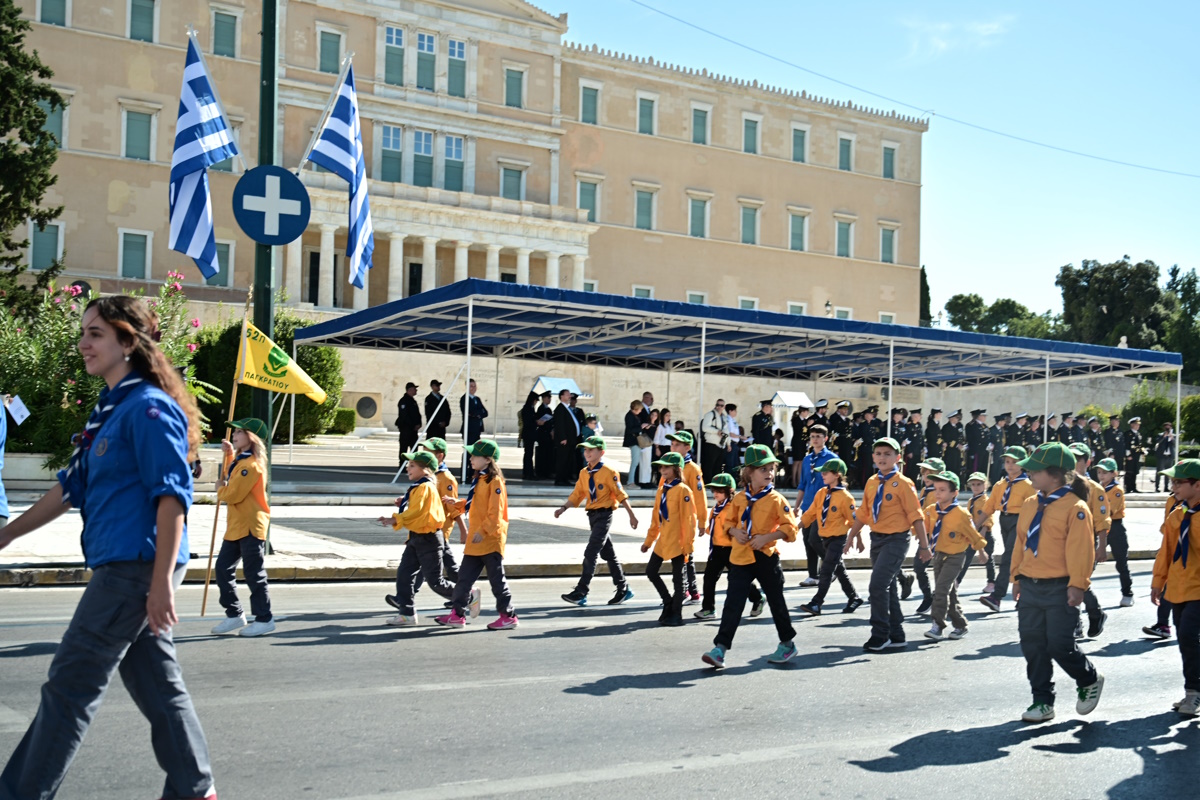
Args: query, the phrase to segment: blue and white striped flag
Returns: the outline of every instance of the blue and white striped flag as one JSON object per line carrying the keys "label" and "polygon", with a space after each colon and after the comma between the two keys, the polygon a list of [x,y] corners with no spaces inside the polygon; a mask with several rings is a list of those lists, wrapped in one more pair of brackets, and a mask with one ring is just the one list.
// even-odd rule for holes
{"label": "blue and white striped flag", "polygon": [[219,272],[207,168],[234,156],[239,152],[194,38],[189,37],[178,115],[169,186],[170,220],[169,247],[193,258],[205,278],[210,278]]}
{"label": "blue and white striped flag", "polygon": [[360,289],[364,287],[366,271],[371,268],[374,243],[362,142],[359,109],[356,96],[353,69],[349,67],[344,80],[336,91],[336,100],[309,156],[310,161],[327,169],[349,183],[349,223],[346,249],[351,283]]}

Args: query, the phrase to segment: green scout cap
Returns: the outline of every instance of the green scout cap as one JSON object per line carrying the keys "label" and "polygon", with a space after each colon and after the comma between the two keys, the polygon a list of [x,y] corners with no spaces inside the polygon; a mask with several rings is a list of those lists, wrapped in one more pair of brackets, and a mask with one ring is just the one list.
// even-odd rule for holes
{"label": "green scout cap", "polygon": [[1172,467],[1164,471],[1165,475],[1171,478],[1180,479],[1200,479],[1200,460],[1196,459],[1185,459],[1180,461]]}
{"label": "green scout cap", "polygon": [[732,475],[725,473],[718,473],[710,482],[705,485],[709,488],[716,489],[722,489],[731,492],[736,488],[735,480]]}
{"label": "green scout cap", "polygon": [[872,449],[884,446],[891,448],[897,453],[901,453],[901,448],[898,442],[893,438],[885,437],[875,441]]}
{"label": "green scout cap", "polygon": [[1058,442],[1049,442],[1038,446],[1028,457],[1018,462],[1021,467],[1029,471],[1042,471],[1048,468],[1073,469],[1076,464],[1076,458],[1067,446]]}
{"label": "green scout cap", "polygon": [[987,484],[987,478],[985,474],[981,472],[975,472],[970,474],[968,478],[968,482],[979,481]]}
{"label": "green scout cap", "polygon": [[924,469],[928,469],[939,473],[945,471],[946,465],[942,459],[934,457],[935,458],[929,458],[918,464],[918,467]]}
{"label": "green scout cap", "polygon": [[404,455],[405,459],[433,470],[437,470],[438,464],[437,459],[431,452],[425,451],[420,451],[412,453],[408,453]]}
{"label": "green scout cap", "polygon": [[694,440],[692,434],[686,431],[679,431],[667,435],[665,438],[692,446],[694,445]]}
{"label": "green scout cap", "polygon": [[1003,457],[1010,458],[1019,461],[1027,457],[1028,453],[1024,447],[1020,446],[1011,446],[1006,449],[1003,454]]}
{"label": "green scout cap", "polygon": [[420,446],[425,449],[434,452],[445,454],[448,452],[448,446],[444,439],[436,437],[431,437],[421,444]]}
{"label": "green scout cap", "polygon": [[833,458],[823,464],[819,471],[823,473],[826,472],[836,472],[844,475],[848,473],[848,469],[846,463],[842,460],[838,458]]}
{"label": "green scout cap", "polygon": [[593,436],[586,439],[577,446],[580,448],[585,448],[605,450],[606,448],[605,440],[601,437],[597,436]]}
{"label": "green scout cap", "polygon": [[683,455],[676,452],[667,452],[658,460],[651,463],[660,466],[670,466],[682,469],[685,463]]}
{"label": "green scout cap", "polygon": [[1118,467],[1116,461],[1111,458],[1105,458],[1098,462],[1096,466],[1098,470],[1101,470],[1109,472],[1118,472]]}
{"label": "green scout cap", "polygon": [[229,422],[226,425],[231,428],[241,429],[253,434],[265,442],[269,437],[269,433],[266,424],[260,419],[251,417]]}
{"label": "green scout cap", "polygon": [[960,481],[958,475],[950,471],[943,471],[931,476],[930,479],[936,482],[941,481],[949,483],[957,490],[960,488]]}
{"label": "green scout cap", "polygon": [[760,444],[755,444],[748,447],[745,456],[745,464],[747,467],[756,468],[779,463],[780,461],[768,446]]}
{"label": "green scout cap", "polygon": [[1087,445],[1077,442],[1070,445],[1069,449],[1078,459],[1080,458],[1090,460],[1092,455],[1091,449]]}
{"label": "green scout cap", "polygon": [[500,450],[496,442],[492,439],[481,438],[472,445],[468,445],[465,449],[471,455],[485,457],[495,459],[499,457]]}

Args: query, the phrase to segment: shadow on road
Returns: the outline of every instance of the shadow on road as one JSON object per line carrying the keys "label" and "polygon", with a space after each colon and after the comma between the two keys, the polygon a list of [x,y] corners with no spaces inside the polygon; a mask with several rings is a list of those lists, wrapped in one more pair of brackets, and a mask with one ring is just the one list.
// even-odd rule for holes
{"label": "shadow on road", "polygon": [[16,658],[55,655],[59,642],[34,642],[17,645],[0,647],[0,658]]}

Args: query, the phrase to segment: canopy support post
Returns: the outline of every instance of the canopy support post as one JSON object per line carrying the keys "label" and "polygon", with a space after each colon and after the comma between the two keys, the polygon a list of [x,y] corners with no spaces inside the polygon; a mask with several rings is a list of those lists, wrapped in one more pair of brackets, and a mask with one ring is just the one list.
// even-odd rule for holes
{"label": "canopy support post", "polygon": [[1049,420],[1050,416],[1049,411],[1050,377],[1051,373],[1050,357],[1048,354],[1045,359],[1045,393],[1044,408],[1043,431],[1043,444],[1049,440]]}
{"label": "canopy support post", "polygon": [[697,421],[695,425],[695,429],[698,440],[692,444],[697,456],[702,455],[702,449],[703,433],[700,425],[704,414],[704,385],[706,350],[706,342],[707,322],[702,320],[701,329],[701,341],[699,365],[699,400]]}
{"label": "canopy support post", "polygon": [[1182,436],[1181,419],[1182,366],[1177,371],[1176,419],[1175,424],[1176,448],[1176,460],[1182,459],[1182,451],[1181,449],[1183,440]]}
{"label": "canopy support post", "polygon": [[[289,442],[288,465],[293,464],[294,449],[295,406],[296,402],[296,394],[292,393],[290,398],[291,404],[289,434]],[[293,339],[292,364],[297,363],[297,345]]]}
{"label": "canopy support post", "polygon": [[461,468],[461,482],[465,483],[467,479],[468,455],[466,450],[469,426],[468,425],[470,406],[471,361],[473,344],[473,296],[468,301],[467,331],[466,375],[464,387],[465,391],[462,414],[463,419],[462,436],[463,450]]}
{"label": "canopy support post", "polygon": [[889,360],[888,383],[888,400],[889,408],[887,415],[887,435],[890,439],[892,435],[892,419],[893,415],[890,410],[891,408],[895,408],[893,380],[894,382],[894,339],[889,339]]}

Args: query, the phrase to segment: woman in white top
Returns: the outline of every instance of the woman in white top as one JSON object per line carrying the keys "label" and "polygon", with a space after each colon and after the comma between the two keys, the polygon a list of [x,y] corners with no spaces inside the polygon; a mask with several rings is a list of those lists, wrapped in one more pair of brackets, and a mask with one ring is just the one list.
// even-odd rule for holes
{"label": "woman in white top", "polygon": [[671,414],[670,409],[660,409],[658,424],[654,432],[653,438],[653,442],[655,449],[654,455],[656,460],[661,458],[662,454],[669,451],[671,443],[666,437],[675,432],[674,424],[671,420]]}

